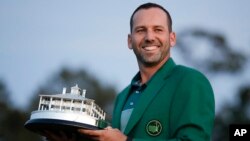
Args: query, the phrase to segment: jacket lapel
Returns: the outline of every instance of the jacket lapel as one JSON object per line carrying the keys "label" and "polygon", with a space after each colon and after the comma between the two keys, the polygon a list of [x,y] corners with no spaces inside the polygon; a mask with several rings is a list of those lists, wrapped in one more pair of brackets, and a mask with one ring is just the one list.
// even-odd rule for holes
{"label": "jacket lapel", "polygon": [[164,86],[165,82],[164,82],[165,80],[170,74],[175,65],[175,64],[171,58],[164,64],[164,65],[161,69],[156,72],[156,73],[151,79],[147,85],[147,87],[142,94],[136,106],[133,111],[126,127],[124,132],[127,136],[129,133],[133,128],[142,116],[145,111],[150,104],[151,102],[163,86]]}

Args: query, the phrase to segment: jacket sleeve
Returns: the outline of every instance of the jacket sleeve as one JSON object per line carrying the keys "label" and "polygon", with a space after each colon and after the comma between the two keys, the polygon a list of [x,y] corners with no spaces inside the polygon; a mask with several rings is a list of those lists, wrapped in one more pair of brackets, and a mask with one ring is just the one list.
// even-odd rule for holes
{"label": "jacket sleeve", "polygon": [[181,140],[182,141],[188,140],[195,141],[209,141],[210,139],[214,123],[215,111],[215,107],[214,96],[212,88],[209,82],[206,77],[202,74],[198,72],[190,73],[185,75],[178,85],[179,85],[176,90],[174,99],[173,99],[171,108],[170,117],[170,127],[172,127],[171,133],[170,133],[173,138],[173,141]]}

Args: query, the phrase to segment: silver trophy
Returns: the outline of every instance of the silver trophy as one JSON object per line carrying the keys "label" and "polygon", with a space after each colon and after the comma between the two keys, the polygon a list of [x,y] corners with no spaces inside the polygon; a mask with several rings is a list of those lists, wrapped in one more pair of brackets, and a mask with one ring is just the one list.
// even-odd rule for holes
{"label": "silver trophy", "polygon": [[81,128],[95,130],[103,129],[109,125],[105,120],[106,113],[97,105],[93,99],[89,99],[85,97],[86,93],[85,89],[81,90],[78,85],[71,87],[70,93],[67,93],[66,88],[63,88],[62,94],[46,95],[39,95],[40,97],[39,105],[37,110],[32,112],[29,120],[23,125],[29,130],[42,135],[46,131],[50,131],[55,133],[59,133],[61,131],[65,132],[66,134],[70,136],[73,134],[78,134],[77,130]]}

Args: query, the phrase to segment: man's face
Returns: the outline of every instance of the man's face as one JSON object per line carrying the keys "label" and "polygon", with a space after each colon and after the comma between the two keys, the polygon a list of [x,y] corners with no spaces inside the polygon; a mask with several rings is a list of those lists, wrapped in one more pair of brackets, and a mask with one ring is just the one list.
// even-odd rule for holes
{"label": "man's face", "polygon": [[175,33],[169,31],[168,26],[167,17],[165,13],[161,9],[157,8],[151,8],[149,9],[142,9],[136,12],[133,18],[133,24],[132,31],[130,35],[128,35],[128,47],[133,50],[137,58],[139,64],[141,64],[145,66],[154,66],[162,62],[167,60],[170,56],[170,47],[175,45]]}

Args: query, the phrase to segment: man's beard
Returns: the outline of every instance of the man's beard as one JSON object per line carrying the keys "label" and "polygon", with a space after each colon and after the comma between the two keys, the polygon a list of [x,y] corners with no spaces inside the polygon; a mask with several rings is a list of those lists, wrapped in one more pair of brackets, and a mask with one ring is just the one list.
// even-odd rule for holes
{"label": "man's beard", "polygon": [[162,54],[163,53],[159,52],[158,53],[151,56],[147,55],[148,54],[141,53],[134,51],[137,58],[138,62],[144,65],[144,66],[151,67],[156,65],[161,62],[162,58]]}

